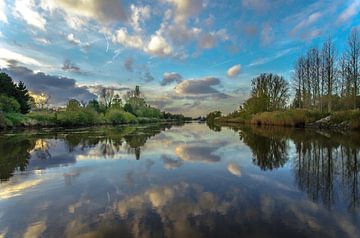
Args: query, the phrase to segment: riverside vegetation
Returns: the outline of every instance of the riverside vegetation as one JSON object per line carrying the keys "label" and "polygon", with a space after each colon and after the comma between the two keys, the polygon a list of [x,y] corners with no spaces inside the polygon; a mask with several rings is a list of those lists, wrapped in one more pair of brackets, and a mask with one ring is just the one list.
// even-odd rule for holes
{"label": "riverside vegetation", "polygon": [[[360,38],[357,30],[353,30],[349,36],[347,46],[344,52],[339,56],[330,37],[320,49],[314,47],[309,49],[305,54],[297,59],[293,72],[291,84],[281,76],[275,74],[267,73],[261,74],[252,80],[252,87],[250,97],[239,108],[233,112],[223,116],[220,111],[211,112],[207,116],[207,122],[209,125],[220,124],[243,123],[247,124],[304,127],[326,128],[345,129],[360,129],[360,98],[359,94],[360,76]],[[290,88],[294,93],[293,98],[291,103],[289,103],[290,95]]]}
{"label": "riverside vegetation", "polygon": [[113,89],[109,89],[103,88],[99,94],[99,101],[94,99],[86,103],[77,101],[76,99],[70,99],[65,108],[53,109],[46,109],[44,106],[48,100],[37,101],[37,97],[32,97],[25,85],[20,81],[17,85],[10,76],[5,73],[0,73],[0,129],[12,127],[29,126],[81,126],[110,124],[143,123],[148,123],[168,121],[183,121],[192,119],[179,114],[172,114],[162,111],[147,104],[138,86],[133,90],[128,91],[125,96],[125,104],[117,93],[116,95]]}

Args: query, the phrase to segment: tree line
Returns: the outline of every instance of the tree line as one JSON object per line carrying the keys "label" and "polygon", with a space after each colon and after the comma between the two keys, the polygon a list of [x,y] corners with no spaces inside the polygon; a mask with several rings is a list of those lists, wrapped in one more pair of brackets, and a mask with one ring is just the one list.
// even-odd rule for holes
{"label": "tree line", "polygon": [[355,109],[360,107],[359,92],[360,70],[360,41],[358,32],[355,28],[350,34],[345,51],[341,54],[339,54],[332,39],[330,37],[325,41],[320,49],[316,47],[311,48],[303,55],[298,58],[295,65],[293,77],[293,85],[295,92],[294,99],[292,106],[296,108],[313,109],[330,112],[334,110],[345,109]]}
{"label": "tree line", "polygon": [[156,122],[162,120],[184,121],[192,119],[180,114],[172,114],[151,106],[146,102],[144,94],[140,91],[140,87],[136,86],[134,90],[127,91],[123,98],[114,88],[107,88],[103,87],[98,93],[98,98],[87,101],[81,101],[74,99],[69,99],[64,108],[53,109],[49,109],[49,101],[50,97],[43,93],[38,95],[30,93],[23,82],[15,83],[11,77],[5,73],[0,73],[0,128],[23,124],[27,123],[28,119],[33,119],[38,123],[46,125],[62,125],[66,126],[85,125],[103,124],[108,123],[116,124],[125,123],[135,123]]}
{"label": "tree line", "polygon": [[[254,114],[262,112],[270,112],[293,108],[300,109],[307,109],[320,112],[330,112],[338,110],[345,110],[356,109],[360,107],[360,98],[359,94],[360,78],[360,42],[358,30],[354,29],[348,38],[347,45],[343,53],[339,54],[332,39],[330,37],[324,42],[320,48],[312,47],[303,55],[296,60],[291,81],[289,82],[279,75],[270,73],[263,73],[253,79],[251,83],[252,87],[249,98],[241,105],[239,109],[229,114],[228,117],[241,117],[248,119]],[[294,92],[293,102],[289,103],[291,87]],[[216,115],[212,112],[211,116]]]}

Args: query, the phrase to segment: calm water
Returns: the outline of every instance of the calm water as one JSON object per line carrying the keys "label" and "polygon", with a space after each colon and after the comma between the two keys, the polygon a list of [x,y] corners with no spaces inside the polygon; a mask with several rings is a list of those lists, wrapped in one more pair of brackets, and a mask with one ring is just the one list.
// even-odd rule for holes
{"label": "calm water", "polygon": [[327,237],[360,237],[360,187],[359,183],[360,169],[360,134],[339,134],[279,128],[209,128],[203,124],[192,123],[186,125],[111,127],[57,131],[51,130],[18,132],[0,135],[0,237],[217,237]]}

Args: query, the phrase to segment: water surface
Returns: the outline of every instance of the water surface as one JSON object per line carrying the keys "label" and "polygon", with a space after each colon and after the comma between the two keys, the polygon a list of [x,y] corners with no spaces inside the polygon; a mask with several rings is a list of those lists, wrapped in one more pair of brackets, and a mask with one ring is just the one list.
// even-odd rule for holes
{"label": "water surface", "polygon": [[359,237],[360,223],[359,195],[360,147],[360,133],[343,134],[280,128],[224,127],[214,127],[210,129],[204,124],[191,123],[183,125],[157,125],[87,128],[68,130],[41,130],[6,133],[0,134],[0,237],[219,237]]}

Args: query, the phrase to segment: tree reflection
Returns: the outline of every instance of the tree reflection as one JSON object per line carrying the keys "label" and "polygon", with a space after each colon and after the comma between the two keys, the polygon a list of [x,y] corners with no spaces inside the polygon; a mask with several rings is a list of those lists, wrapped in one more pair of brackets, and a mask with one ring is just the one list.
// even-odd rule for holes
{"label": "tree reflection", "polygon": [[287,128],[273,127],[269,128],[261,127],[232,127],[234,130],[239,132],[240,138],[252,151],[253,155],[253,162],[263,170],[278,168],[284,166],[290,157],[290,144],[292,144],[295,151],[292,161],[293,171],[297,185],[301,190],[306,192],[310,199],[314,201],[320,202],[329,208],[337,201],[345,202],[350,210],[354,210],[359,206],[359,202],[360,142],[360,134],[355,132],[346,134],[334,133],[328,133],[304,130],[301,131]]}
{"label": "tree reflection", "polygon": [[359,164],[359,148],[352,144],[347,143],[345,139],[338,135],[335,141],[319,136],[307,141],[301,140],[294,141],[296,146],[297,157],[294,162],[294,171],[296,180],[300,188],[305,191],[312,200],[321,202],[330,208],[337,197],[344,196],[350,210],[355,209],[359,204],[359,173],[360,169]]}
{"label": "tree reflection", "polygon": [[11,177],[15,171],[23,171],[26,169],[30,155],[29,151],[35,146],[35,140],[28,138],[23,135],[18,136],[10,136],[5,138],[0,136],[0,181],[6,181]]}
{"label": "tree reflection", "polygon": [[288,155],[287,150],[288,150],[288,146],[286,138],[276,136],[271,133],[271,131],[263,130],[252,131],[250,128],[245,128],[239,132],[240,138],[243,142],[251,148],[253,155],[253,163],[260,167],[263,170],[270,170],[281,167],[286,163],[288,159]]}
{"label": "tree reflection", "polygon": [[[164,130],[171,128],[175,124],[152,124],[154,125],[138,126],[104,127],[76,129],[78,130],[53,131],[37,135],[30,136],[28,131],[8,136],[4,135],[0,137],[0,177],[1,181],[8,180],[17,170],[21,171],[25,171],[29,165],[30,160],[34,159],[33,163],[36,169],[43,169],[50,166],[57,166],[75,162],[75,156],[69,154],[78,154],[85,153],[91,149],[96,150],[96,153],[105,157],[113,157],[123,150],[127,153],[134,154],[136,159],[140,160],[141,150],[147,140]],[[55,156],[54,155],[58,149],[59,143],[67,148],[68,153]],[[54,145],[48,144],[51,140],[56,143]]]}

